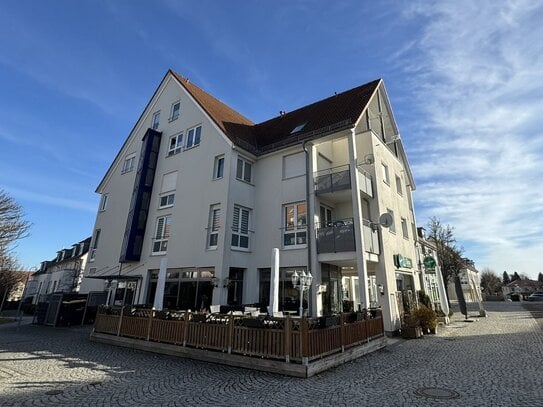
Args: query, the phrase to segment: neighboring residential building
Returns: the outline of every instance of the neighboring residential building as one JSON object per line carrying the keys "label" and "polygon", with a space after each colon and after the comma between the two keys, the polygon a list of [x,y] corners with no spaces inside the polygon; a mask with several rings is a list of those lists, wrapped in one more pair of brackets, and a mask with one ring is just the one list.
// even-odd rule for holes
{"label": "neighboring residential building", "polygon": [[[465,268],[459,273],[464,298],[466,302],[482,302],[482,295],[479,272],[475,267],[473,261],[468,259],[464,259]],[[448,291],[449,299],[455,301],[459,300],[455,290],[455,285],[454,280],[449,282],[448,287]]]}
{"label": "neighboring residential building", "polygon": [[[256,124],[196,86],[170,69],[164,77],[97,189],[102,198],[97,214],[82,293],[102,288],[104,279],[117,288],[109,300],[113,304],[153,304],[160,269],[167,270],[163,307],[194,310],[214,304],[258,304],[263,307],[269,303],[271,258],[273,248],[281,249],[279,298],[280,310],[297,310],[300,292],[290,282],[294,271],[310,271],[314,277],[311,289],[305,294],[304,305],[310,315],[318,316],[358,308],[382,307],[387,331],[398,330],[404,299],[413,299],[421,284],[415,261],[415,218],[411,193],[415,185],[393,115],[383,81],[377,80],[290,112],[282,112],[272,119]],[[380,215],[389,213],[394,222],[388,227],[379,226]]]}
{"label": "neighboring residential building", "polygon": [[442,310],[447,316],[449,313],[449,309],[447,295],[442,275],[436,248],[435,242],[426,238],[424,227],[417,227],[417,263],[422,281],[421,285],[428,296],[429,296],[435,310]]}
{"label": "neighboring residential building", "polygon": [[502,287],[502,291],[504,296],[505,297],[509,296],[514,293],[519,294],[525,297],[528,296],[534,292],[543,290],[543,284],[536,280],[526,279],[521,278],[513,281]]}
{"label": "neighboring residential building", "polygon": [[45,295],[55,293],[75,293],[79,292],[83,277],[83,273],[87,260],[90,244],[91,236],[83,241],[73,244],[71,248],[65,248],[57,252],[57,256],[52,260],[42,262],[39,270],[34,273],[28,283],[25,297],[32,296],[34,304],[38,302],[40,295]]}

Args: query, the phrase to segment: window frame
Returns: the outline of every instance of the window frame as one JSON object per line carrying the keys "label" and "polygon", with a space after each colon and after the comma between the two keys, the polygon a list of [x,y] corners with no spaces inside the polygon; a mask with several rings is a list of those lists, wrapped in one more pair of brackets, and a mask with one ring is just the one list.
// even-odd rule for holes
{"label": "window frame", "polygon": [[388,208],[387,209],[387,213],[389,213],[392,217],[393,221],[389,228],[388,228],[390,233],[396,234],[395,221],[394,211]]}
{"label": "window frame", "polygon": [[[121,174],[125,174],[133,171],[134,170],[136,154],[134,153],[126,156],[125,157],[121,171]],[[128,166],[127,163],[131,163]]]}
{"label": "window frame", "polygon": [[[169,138],[168,150],[167,157],[172,156],[179,153],[183,150],[183,144],[184,140],[183,139],[184,133],[182,132],[175,135],[174,135]],[[175,142],[175,146],[176,147],[172,148],[172,140],[176,140]]]}
{"label": "window frame", "polygon": [[398,195],[403,196],[403,190],[401,177],[397,175],[395,175],[396,188]]}
{"label": "window frame", "polygon": [[[220,228],[221,216],[221,204],[214,204],[210,206],[208,225],[207,243],[207,250],[214,250],[218,248],[219,232]],[[212,244],[212,238],[214,238],[214,244]]]}
{"label": "window frame", "polygon": [[[222,179],[224,178],[225,160],[225,155],[223,154],[215,157],[214,161],[213,172],[213,180],[217,180]],[[220,164],[222,161],[222,165]],[[220,173],[219,175],[219,171],[220,169]]]}
{"label": "window frame", "polygon": [[390,180],[389,167],[383,162],[381,162],[382,175],[384,183],[385,183],[390,186]]}
{"label": "window frame", "polygon": [[[186,134],[186,144],[184,149],[186,150],[194,148],[200,145],[201,141],[202,127],[202,125],[200,124],[187,129],[185,132]],[[190,144],[189,146],[189,142],[190,140]],[[190,133],[193,132],[192,134]],[[197,143],[196,141],[197,138]]]}
{"label": "window frame", "polygon": [[157,130],[160,125],[160,115],[161,111],[160,110],[155,112],[152,115],[151,123],[151,127],[153,130]]}
{"label": "window frame", "polygon": [[107,210],[108,198],[108,194],[102,194],[99,206],[99,211],[102,212],[106,211]]}
{"label": "window frame", "polygon": [[406,218],[401,217],[402,237],[403,236],[404,239],[409,239],[408,227]]}
{"label": "window frame", "polygon": [[[238,156],[237,158],[236,165],[236,179],[249,184],[252,184],[252,176],[253,172],[252,170],[253,162],[247,159],[242,156]],[[247,180],[247,177],[247,168],[249,168],[249,176]],[[241,161],[241,176],[239,173],[240,168],[239,165]]]}
{"label": "window frame", "polygon": [[[250,251],[251,245],[250,233],[251,219],[251,209],[238,204],[234,204],[233,212],[232,217],[232,229],[230,245],[232,250],[245,251]],[[247,215],[246,228],[243,227],[243,214],[246,213]],[[247,239],[247,246],[241,245],[242,239]],[[236,210],[240,211],[237,216],[238,221],[236,226]],[[234,240],[237,236],[237,242],[238,243],[234,244]]]}
{"label": "window frame", "polygon": [[[152,242],[151,253],[153,255],[162,255],[167,253],[167,247],[170,236],[171,226],[172,222],[171,220],[172,218],[171,213],[167,215],[160,216],[156,218],[156,219]],[[159,230],[160,220],[164,220],[161,227],[162,229],[160,236],[159,235]],[[158,249],[160,250],[155,250],[157,244],[159,244]]]}
{"label": "window frame", "polygon": [[[175,203],[175,192],[167,192],[159,195],[159,200],[158,209],[163,209],[173,207]],[[162,201],[165,197],[166,199],[166,204],[162,205]],[[171,204],[169,201],[171,196]]]}
{"label": "window frame", "polygon": [[89,256],[89,262],[93,262],[95,259],[101,234],[101,229],[99,229],[101,228],[95,229],[91,248]]}
{"label": "window frame", "polygon": [[[180,100],[177,101],[171,104],[171,106],[169,122],[171,122],[178,119],[180,115]],[[178,106],[177,113],[175,111],[175,107]]]}
{"label": "window frame", "polygon": [[[307,246],[307,235],[308,231],[307,218],[307,201],[300,201],[298,202],[290,203],[282,206],[282,244],[283,248],[299,248]],[[305,223],[300,223],[300,217],[299,206],[305,206]],[[286,235],[294,235],[294,243],[286,243]],[[293,208],[292,217],[293,221],[290,225],[288,212],[289,208]],[[300,244],[299,242],[300,238],[304,240]]]}

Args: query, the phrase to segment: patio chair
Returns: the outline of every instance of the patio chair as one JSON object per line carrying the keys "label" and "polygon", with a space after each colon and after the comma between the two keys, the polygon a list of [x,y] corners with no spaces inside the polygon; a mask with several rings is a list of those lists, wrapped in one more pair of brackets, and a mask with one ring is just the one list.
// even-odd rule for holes
{"label": "patio chair", "polygon": [[210,305],[210,312],[213,313],[220,313],[220,305]]}

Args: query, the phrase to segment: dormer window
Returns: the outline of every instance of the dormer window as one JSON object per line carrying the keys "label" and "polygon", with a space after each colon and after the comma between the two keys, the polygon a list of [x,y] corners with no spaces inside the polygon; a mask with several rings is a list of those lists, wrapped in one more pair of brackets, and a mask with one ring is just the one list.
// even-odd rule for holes
{"label": "dormer window", "polygon": [[296,133],[300,131],[304,128],[307,123],[303,123],[298,125],[292,130],[290,134],[292,134]]}

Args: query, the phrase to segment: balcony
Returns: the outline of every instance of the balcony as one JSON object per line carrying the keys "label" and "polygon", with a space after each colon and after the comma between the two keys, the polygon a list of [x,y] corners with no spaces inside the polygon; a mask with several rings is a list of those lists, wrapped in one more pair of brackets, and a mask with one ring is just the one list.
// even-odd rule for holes
{"label": "balcony", "polygon": [[349,165],[341,166],[319,171],[315,173],[315,191],[317,195],[350,189],[351,185]]}
{"label": "balcony", "polygon": [[[316,233],[317,235],[317,254],[345,252],[352,252],[356,251],[356,245],[354,233],[354,227],[353,218],[347,218],[349,219],[337,220],[323,227],[317,227]],[[371,222],[364,220],[362,229],[365,247],[365,252],[376,255],[380,254],[379,245],[378,230],[371,227]]]}
{"label": "balcony", "polygon": [[[351,181],[349,165],[344,165],[319,171],[314,174],[315,188],[316,195],[332,194],[334,193],[351,189]],[[360,190],[369,197],[373,198],[372,181],[372,177],[368,172],[357,166],[357,174]]]}

